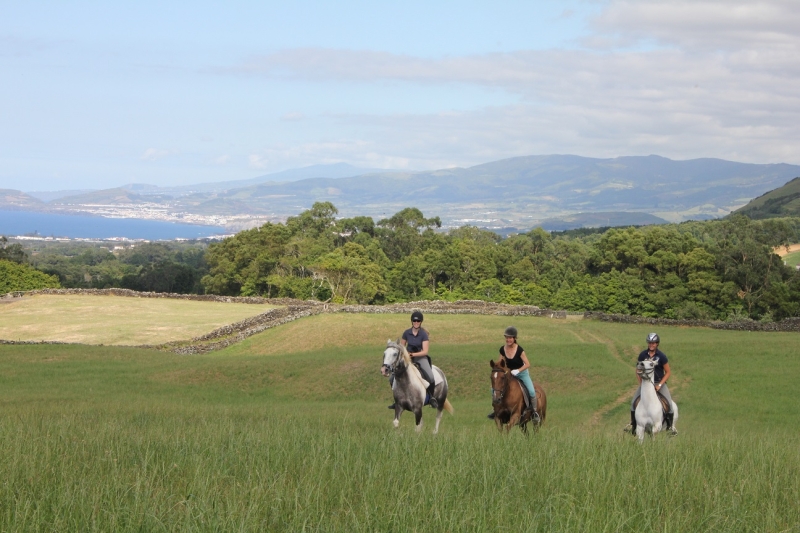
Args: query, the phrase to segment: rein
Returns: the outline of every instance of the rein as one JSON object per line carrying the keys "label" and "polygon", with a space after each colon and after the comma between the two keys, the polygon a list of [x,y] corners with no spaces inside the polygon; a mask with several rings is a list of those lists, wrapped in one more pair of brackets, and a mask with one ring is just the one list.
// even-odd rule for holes
{"label": "rein", "polygon": [[492,372],[496,372],[500,373],[501,372],[503,373],[504,385],[502,390],[496,389],[492,385],[492,393],[499,392],[500,396],[496,403],[501,403],[508,388],[509,382],[507,372],[499,369],[493,369]]}
{"label": "rein", "polygon": [[407,367],[404,362],[399,350],[395,349],[396,355],[395,363],[391,365],[385,365],[388,369],[390,374],[393,376],[402,376],[407,371]]}

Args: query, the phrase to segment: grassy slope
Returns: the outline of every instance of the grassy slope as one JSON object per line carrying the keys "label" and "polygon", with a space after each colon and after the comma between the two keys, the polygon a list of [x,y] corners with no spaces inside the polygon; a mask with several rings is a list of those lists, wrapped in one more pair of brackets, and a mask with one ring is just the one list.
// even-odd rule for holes
{"label": "grassy slope", "polygon": [[232,303],[222,303],[156,298],[135,298],[94,295],[40,295],[20,299],[16,301],[0,303],[0,339],[13,340],[55,340],[72,343],[126,345],[156,344],[171,341],[188,339],[211,331],[216,328],[262,313],[274,306]]}
{"label": "grassy slope", "polygon": [[800,252],[793,252],[783,256],[783,259],[786,264],[790,266],[795,267],[800,263]]}
{"label": "grassy slope", "polygon": [[501,527],[533,531],[776,531],[800,529],[797,439],[800,403],[792,392],[800,371],[797,335],[731,332],[683,328],[658,328],[675,372],[671,385],[682,412],[679,438],[660,438],[641,447],[620,435],[634,378],[633,363],[649,327],[530,318],[512,320],[549,396],[548,421],[541,433],[527,440],[517,432],[501,438],[484,415],[490,410],[487,360],[496,354],[508,317],[428,316],[435,363],[448,373],[456,415],[445,415],[439,436],[430,436],[431,411],[426,409],[427,430],[415,436],[412,418],[405,414],[399,431],[392,430],[388,384],[377,374],[385,339],[397,336],[406,323],[405,315],[321,315],[286,324],[215,354],[187,357],[121,347],[0,346],[0,445],[5,452],[0,460],[0,530],[337,530],[342,531],[495,530]]}

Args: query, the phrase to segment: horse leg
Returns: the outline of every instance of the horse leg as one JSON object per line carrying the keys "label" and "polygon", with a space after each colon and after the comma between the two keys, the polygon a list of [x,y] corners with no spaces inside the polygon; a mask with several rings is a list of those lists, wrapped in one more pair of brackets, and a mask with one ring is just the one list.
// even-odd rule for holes
{"label": "horse leg", "polygon": [[500,413],[495,412],[495,415],[494,420],[496,424],[497,429],[501,432],[503,431],[503,422],[502,422]]}
{"label": "horse leg", "polygon": [[435,421],[435,426],[433,431],[433,435],[438,433],[439,426],[443,413],[443,405],[444,401],[440,402],[437,414]]}
{"label": "horse leg", "polygon": [[399,401],[395,400],[395,417],[393,421],[393,424],[395,428],[399,428],[399,420],[401,415],[403,411],[403,409],[400,405]]}
{"label": "horse leg", "polygon": [[414,411],[416,423],[416,431],[417,433],[421,432],[423,427],[422,416],[422,409],[421,407],[417,407],[415,411]]}
{"label": "horse leg", "polygon": [[519,411],[515,410],[516,411],[513,411],[509,420],[508,425],[509,430],[510,432],[510,428],[515,426],[519,423],[521,418],[521,414]]}
{"label": "horse leg", "polygon": [[643,443],[645,432],[645,427],[637,424],[636,431],[636,435],[640,444]]}

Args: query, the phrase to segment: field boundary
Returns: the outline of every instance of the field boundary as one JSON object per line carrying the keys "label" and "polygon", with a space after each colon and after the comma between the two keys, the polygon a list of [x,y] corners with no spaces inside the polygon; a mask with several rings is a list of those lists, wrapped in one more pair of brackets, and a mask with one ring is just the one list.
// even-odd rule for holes
{"label": "field boundary", "polygon": [[678,326],[705,327],[714,329],[748,331],[783,332],[800,332],[800,317],[791,317],[778,322],[759,322],[747,319],[735,321],[718,321],[687,319],[676,319],[645,317],[632,315],[610,314],[600,312],[586,311],[583,318],[611,322],[638,324],[665,325]]}
{"label": "field boundary", "polygon": [[[200,354],[222,349],[268,329],[308,316],[326,313],[402,314],[417,310],[432,314],[459,314],[545,317],[555,319],[566,319],[569,313],[563,310],[542,309],[536,306],[495,303],[478,300],[463,300],[451,302],[437,300],[400,303],[383,305],[348,305],[287,298],[240,297],[226,296],[141,292],[125,289],[46,289],[8,293],[0,298],[5,301],[36,295],[84,295],[115,296],[139,298],[162,298],[231,303],[267,304],[283,306],[216,329],[206,334],[187,340],[154,345],[137,345],[136,347],[153,349],[181,354]],[[582,314],[585,319],[622,323],[706,327],[717,329],[751,331],[800,331],[800,317],[786,319],[780,322],[762,323],[748,320],[732,322],[697,320],[681,320],[601,313],[588,311]],[[74,344],[60,341],[17,341],[0,339],[0,344]]]}

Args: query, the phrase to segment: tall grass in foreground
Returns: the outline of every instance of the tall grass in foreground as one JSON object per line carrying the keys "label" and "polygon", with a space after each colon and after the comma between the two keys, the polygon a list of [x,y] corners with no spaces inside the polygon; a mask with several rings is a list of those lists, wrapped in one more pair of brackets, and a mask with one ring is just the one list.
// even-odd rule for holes
{"label": "tall grass in foreground", "polygon": [[641,446],[623,436],[546,428],[528,439],[517,432],[501,437],[489,422],[484,429],[447,427],[437,436],[414,433],[409,420],[399,431],[390,428],[388,419],[359,416],[368,406],[358,402],[343,402],[327,408],[310,403],[272,406],[266,411],[255,406],[224,407],[179,405],[78,409],[17,407],[14,415],[0,415],[0,531],[594,531],[800,531],[800,457],[795,436],[778,432],[764,435],[684,435],[670,440],[662,436]]}

